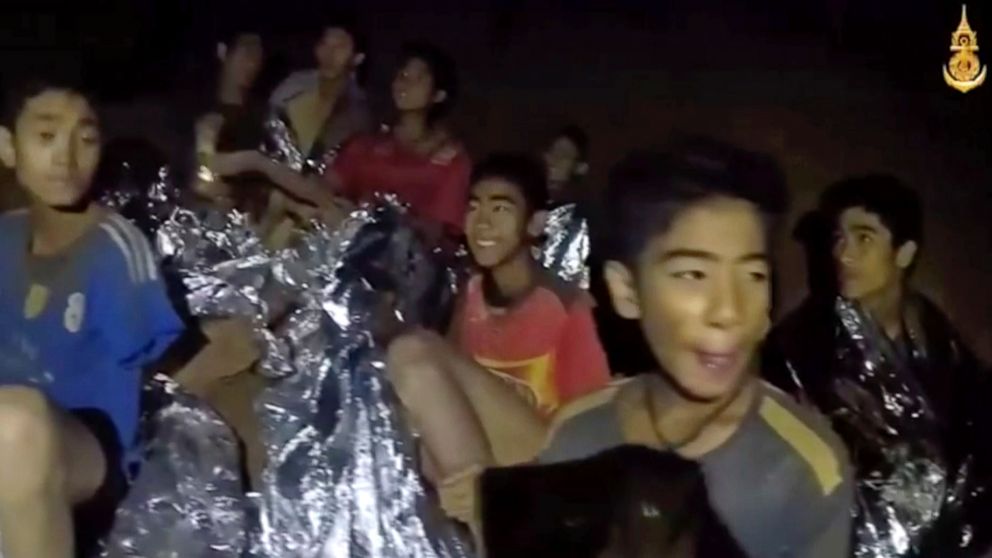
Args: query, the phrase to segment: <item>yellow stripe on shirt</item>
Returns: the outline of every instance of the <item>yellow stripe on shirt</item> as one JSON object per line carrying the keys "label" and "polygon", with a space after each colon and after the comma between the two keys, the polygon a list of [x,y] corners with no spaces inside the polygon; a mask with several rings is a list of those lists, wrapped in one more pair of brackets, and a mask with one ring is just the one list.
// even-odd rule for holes
{"label": "yellow stripe on shirt", "polygon": [[830,495],[842,482],[841,465],[833,449],[813,430],[782,405],[771,397],[765,396],[760,408],[759,414],[771,428],[798,453],[801,458],[811,467],[824,495]]}

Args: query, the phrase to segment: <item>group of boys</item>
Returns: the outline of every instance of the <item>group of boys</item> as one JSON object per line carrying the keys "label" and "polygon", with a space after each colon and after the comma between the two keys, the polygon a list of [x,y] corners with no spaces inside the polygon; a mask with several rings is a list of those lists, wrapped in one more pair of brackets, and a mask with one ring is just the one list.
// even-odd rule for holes
{"label": "group of boys", "polygon": [[[709,142],[687,141],[664,153],[641,152],[630,155],[612,171],[606,195],[602,275],[615,313],[637,322],[655,360],[654,371],[623,381],[613,381],[593,316],[594,300],[579,287],[562,282],[533,258],[532,246],[540,241],[549,204],[549,186],[569,181],[558,168],[565,147],[555,145],[543,165],[524,154],[496,154],[475,165],[463,230],[477,271],[463,287],[447,332],[407,331],[388,342],[387,373],[422,443],[421,466],[450,516],[465,523],[485,546],[483,472],[497,468],[578,461],[621,447],[636,446],[693,462],[701,471],[713,512],[745,555],[754,556],[841,557],[850,553],[855,474],[842,441],[826,420],[761,379],[774,363],[762,363],[759,350],[772,327],[771,233],[785,207],[784,181],[771,160]],[[103,529],[140,465],[135,457],[140,385],[145,373],[184,329],[168,299],[155,255],[140,231],[94,202],[90,194],[101,151],[100,125],[92,103],[73,85],[40,81],[10,95],[0,131],[0,155],[30,199],[28,209],[0,216],[0,533],[5,558],[65,558],[82,549],[84,538]],[[913,195],[888,177],[850,183],[826,196],[841,295],[862,305],[906,359],[925,352],[908,333],[909,308],[915,304],[906,283],[921,242],[920,216],[897,220],[875,201],[896,191],[902,204]],[[805,383],[829,383],[827,360],[804,361],[799,373]],[[964,381],[932,388],[951,413]],[[569,157],[571,173],[583,173],[578,155]],[[834,418],[830,406],[810,390],[812,400]],[[803,354],[802,341],[787,347]]]}

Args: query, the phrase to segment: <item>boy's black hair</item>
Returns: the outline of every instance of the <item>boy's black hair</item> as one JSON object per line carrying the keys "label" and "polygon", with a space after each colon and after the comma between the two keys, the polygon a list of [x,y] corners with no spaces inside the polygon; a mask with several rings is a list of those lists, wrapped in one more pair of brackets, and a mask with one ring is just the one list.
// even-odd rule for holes
{"label": "boy's black hair", "polygon": [[452,58],[437,46],[426,42],[409,42],[403,46],[400,61],[400,67],[413,59],[421,60],[427,65],[432,77],[435,91],[445,91],[446,95],[443,101],[432,104],[429,114],[429,120],[433,122],[446,116],[452,109],[456,101],[458,93],[458,80],[456,66]]}
{"label": "boy's black hair", "polygon": [[606,240],[610,258],[633,266],[651,238],[665,232],[681,212],[704,199],[721,196],[745,200],[754,204],[763,215],[770,230],[787,206],[784,178],[775,161],[769,156],[746,152],[728,145],[709,140],[694,140],[679,146],[671,153],[641,151],[630,154],[610,172],[606,217],[600,238]]}
{"label": "boy's black hair", "polygon": [[254,26],[240,25],[238,26],[231,26],[221,31],[217,36],[217,42],[223,44],[230,50],[236,47],[239,39],[246,36],[250,36],[254,35],[260,37],[264,45],[266,35],[261,29]]}
{"label": "boy's black hair", "polygon": [[527,212],[531,213],[548,208],[549,197],[544,168],[537,159],[527,154],[514,152],[493,153],[474,167],[471,178],[472,187],[482,180],[489,178],[500,178],[514,185],[519,189],[527,204]]}
{"label": "boy's black hair", "polygon": [[923,244],[923,213],[921,200],[918,193],[898,178],[890,175],[875,174],[845,179],[830,186],[822,195],[820,201],[820,210],[831,225],[835,227],[841,214],[847,209],[859,207],[872,214],[877,215],[884,226],[891,232],[893,248],[899,249],[905,242],[914,241],[918,246]]}
{"label": "boy's black hair", "polygon": [[564,138],[570,141],[577,149],[580,162],[588,162],[589,148],[589,140],[587,135],[583,129],[576,125],[572,124],[568,124],[559,130],[553,139]]}
{"label": "boy's black hair", "polygon": [[84,96],[96,111],[96,107],[93,97],[85,87],[79,76],[71,72],[53,72],[46,75],[38,75],[26,76],[12,83],[3,96],[3,107],[0,113],[0,125],[12,130],[27,101],[47,91],[54,90],[69,91]]}
{"label": "boy's black hair", "polygon": [[367,35],[358,17],[353,13],[346,11],[338,11],[328,14],[320,19],[313,29],[313,42],[320,42],[328,29],[340,29],[346,31],[353,41],[355,54],[367,54],[368,43],[367,42]]}

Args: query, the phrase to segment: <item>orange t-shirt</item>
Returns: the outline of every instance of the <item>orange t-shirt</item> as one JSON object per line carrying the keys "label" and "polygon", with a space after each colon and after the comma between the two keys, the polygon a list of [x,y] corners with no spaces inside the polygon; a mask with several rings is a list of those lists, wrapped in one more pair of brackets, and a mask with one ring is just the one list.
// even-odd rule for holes
{"label": "orange t-shirt", "polygon": [[609,379],[607,359],[598,337],[591,312],[592,301],[585,292],[542,273],[537,286],[523,299],[506,308],[491,307],[486,303],[483,293],[481,276],[475,276],[469,282],[455,316],[454,331],[459,347],[478,363],[511,382],[544,413],[550,414],[562,404],[605,386]]}

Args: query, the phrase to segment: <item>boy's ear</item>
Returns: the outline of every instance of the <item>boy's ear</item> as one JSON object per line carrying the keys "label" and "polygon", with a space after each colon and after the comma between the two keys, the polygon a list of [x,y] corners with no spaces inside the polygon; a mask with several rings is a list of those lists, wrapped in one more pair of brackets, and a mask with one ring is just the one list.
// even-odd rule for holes
{"label": "boy's ear", "polygon": [[226,59],[228,51],[227,45],[219,42],[216,47],[216,55],[219,61],[222,62]]}
{"label": "boy's ear", "polygon": [[436,104],[442,103],[446,100],[448,96],[447,92],[443,90],[440,90],[435,93],[433,100],[433,103]]}
{"label": "boy's ear", "polygon": [[14,140],[12,131],[6,127],[0,126],[0,159],[6,167],[13,169],[16,164],[16,155],[14,147]]}
{"label": "boy's ear", "polygon": [[527,232],[530,237],[535,238],[542,236],[544,233],[549,213],[544,210],[540,210],[533,213],[528,221]]}
{"label": "boy's ear", "polygon": [[353,57],[352,61],[353,67],[357,68],[363,64],[366,58],[366,53],[356,53]]}
{"label": "boy's ear", "polygon": [[642,315],[641,308],[634,275],[627,266],[617,261],[607,261],[603,271],[614,309],[623,318],[634,320],[640,319]]}
{"label": "boy's ear", "polygon": [[581,176],[585,176],[589,172],[590,168],[589,164],[585,162],[580,162],[575,166],[574,174]]}
{"label": "boy's ear", "polygon": [[900,269],[905,270],[911,266],[915,260],[918,250],[918,244],[914,241],[907,241],[898,248],[896,255],[896,264]]}

